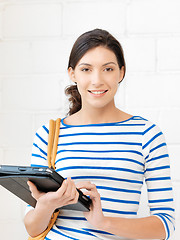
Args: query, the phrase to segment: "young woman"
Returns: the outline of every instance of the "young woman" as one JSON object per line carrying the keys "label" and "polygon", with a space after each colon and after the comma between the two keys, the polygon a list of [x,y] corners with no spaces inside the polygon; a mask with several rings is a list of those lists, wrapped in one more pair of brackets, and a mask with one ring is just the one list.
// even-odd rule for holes
{"label": "young woman", "polygon": [[[105,30],[97,29],[85,33],[78,38],[71,51],[68,68],[68,73],[74,84],[66,89],[66,94],[69,95],[70,109],[68,116],[61,120],[60,133],[56,162],[56,171],[67,179],[62,185],[57,192],[40,193],[30,181],[29,186],[33,196],[38,202],[34,209],[30,208],[25,217],[25,225],[29,234],[34,237],[46,229],[51,216],[55,209],[65,205],[78,202],[78,194],[76,187],[85,191],[84,193],[92,198],[92,204],[90,212],[82,212],[62,209],[55,224],[47,236],[46,240],[71,239],[153,239],[169,239],[174,230],[174,214],[172,188],[170,173],[169,158],[163,134],[157,126],[149,121],[139,116],[133,116],[122,111],[115,106],[114,97],[119,86],[125,75],[126,70],[122,47],[114,37]],[[37,131],[33,145],[32,166],[47,166],[48,123]],[[137,214],[142,186],[144,178],[147,185],[148,196],[150,212],[150,216],[142,218],[137,218]]]}

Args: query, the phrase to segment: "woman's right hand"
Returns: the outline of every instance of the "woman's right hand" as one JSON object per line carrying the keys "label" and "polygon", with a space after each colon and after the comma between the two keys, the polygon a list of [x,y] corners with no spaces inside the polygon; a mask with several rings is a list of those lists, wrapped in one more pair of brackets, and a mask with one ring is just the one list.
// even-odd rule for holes
{"label": "woman's right hand", "polygon": [[67,178],[67,180],[64,180],[61,186],[58,190],[54,192],[50,192],[44,193],[45,192],[40,192],[37,188],[32,182],[28,181],[28,185],[32,195],[37,201],[37,205],[42,205],[46,206],[50,211],[51,208],[52,212],[56,209],[64,206],[69,204],[73,204],[77,203],[79,195],[79,194],[76,188],[74,181],[71,180],[71,178]]}
{"label": "woman's right hand", "polygon": [[46,193],[38,191],[37,187],[32,183],[33,182],[28,181],[29,188],[33,197],[37,200],[37,202],[35,208],[29,211],[25,216],[24,221],[28,234],[33,237],[37,236],[41,233],[46,229],[53,213],[55,209],[65,206],[65,205],[77,203],[79,195],[79,194],[73,181],[69,178],[66,180],[64,180],[61,186],[58,190],[54,192],[50,192]]}

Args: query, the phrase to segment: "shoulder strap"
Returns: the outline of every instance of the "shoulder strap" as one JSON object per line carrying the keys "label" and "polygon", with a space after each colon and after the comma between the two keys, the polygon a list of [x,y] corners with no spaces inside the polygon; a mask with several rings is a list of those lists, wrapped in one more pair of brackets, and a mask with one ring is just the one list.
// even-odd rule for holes
{"label": "shoulder strap", "polygon": [[[49,130],[48,143],[47,158],[48,162],[48,166],[49,168],[53,167],[55,170],[55,157],[56,159],[58,141],[60,128],[60,123],[61,119],[59,117],[56,121],[52,120],[49,121]],[[50,221],[46,230],[42,233],[34,238],[33,238],[29,236],[28,240],[44,240],[46,236],[54,224],[60,211],[61,210],[58,210],[53,213]]]}
{"label": "shoulder strap", "polygon": [[49,122],[49,128],[48,145],[47,154],[48,166],[49,168],[53,167],[55,170],[55,160],[57,152],[58,138],[59,140],[60,123],[61,119],[59,117],[56,121],[51,119]]}

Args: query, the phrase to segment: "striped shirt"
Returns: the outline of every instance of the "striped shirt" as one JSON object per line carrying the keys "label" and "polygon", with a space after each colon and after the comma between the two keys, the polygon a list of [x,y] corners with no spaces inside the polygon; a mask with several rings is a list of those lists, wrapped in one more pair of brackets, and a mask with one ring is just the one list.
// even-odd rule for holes
{"label": "striped shirt", "polygon": [[[162,222],[166,231],[166,239],[169,239],[174,231],[174,213],[172,185],[170,175],[169,157],[166,144],[163,133],[156,125],[141,117],[134,116],[129,119],[121,122],[83,125],[69,125],[65,124],[63,118],[61,121],[59,141],[55,165],[56,165],[56,171],[61,174],[64,178],[71,177],[75,182],[82,181],[90,181],[95,184],[101,197],[102,209],[105,216],[132,218],[136,218],[140,199],[142,185],[144,180],[147,186],[148,200],[150,215],[156,215]],[[116,240],[125,238],[114,235],[107,232],[98,230],[88,223],[82,212],[62,209],[55,224],[48,234],[45,240],[72,239],[84,239],[89,240],[93,239]],[[32,166],[47,166],[47,147],[49,128],[49,123],[39,128],[36,133],[33,145],[32,154]]]}

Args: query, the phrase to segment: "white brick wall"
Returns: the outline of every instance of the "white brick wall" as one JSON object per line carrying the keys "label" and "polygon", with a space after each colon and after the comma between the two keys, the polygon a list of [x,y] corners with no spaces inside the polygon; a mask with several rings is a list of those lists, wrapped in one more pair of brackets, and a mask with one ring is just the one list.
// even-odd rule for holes
{"label": "white brick wall", "polygon": [[[51,118],[64,115],[67,110],[67,100],[63,93],[65,86],[69,84],[69,80],[66,71],[70,51],[73,43],[80,34],[86,31],[97,27],[107,29],[120,40],[124,49],[127,66],[127,74],[116,96],[116,103],[123,110],[135,115],[140,115],[158,124],[165,134],[168,145],[171,162],[171,168],[175,199],[177,223],[176,232],[172,240],[180,240],[180,177],[179,173],[180,165],[180,128],[179,124],[180,114],[180,98],[179,94],[180,80],[180,0],[174,0],[52,0],[1,0],[0,5],[0,164],[15,164],[30,165],[31,147],[35,132],[40,125],[45,123]],[[0,186],[0,227],[1,239],[10,240],[21,240],[28,239],[23,223],[25,204]],[[139,215],[147,214],[145,189],[144,187]]]}
{"label": "white brick wall", "polygon": [[97,27],[102,28],[113,31],[115,33],[120,34],[125,32],[126,22],[125,24],[126,16],[126,1],[104,1],[98,0],[100,1],[63,1],[65,2],[63,14],[63,34],[68,35],[76,35],[83,32]]}
{"label": "white brick wall", "polygon": [[130,1],[130,2],[127,13],[127,30],[129,33],[138,34],[159,34],[157,35],[164,33],[168,34],[171,33],[179,33],[180,31],[179,11],[180,7],[180,2],[177,0],[150,0],[152,1],[144,0],[133,0],[135,1]]}
{"label": "white brick wall", "polygon": [[[20,40],[21,41],[13,40],[15,41],[2,40],[0,43],[0,74],[26,74],[31,74],[32,70],[31,55],[30,47],[30,43],[29,42]],[[17,58],[18,55],[18,60]]]}
{"label": "white brick wall", "polygon": [[[29,38],[36,37],[34,38],[40,37],[57,36],[61,36],[62,13],[62,8],[61,3],[53,3],[45,1],[40,3],[31,3],[31,1],[13,1],[18,4],[11,4],[11,0],[10,3],[4,6],[2,15],[3,21],[3,37],[6,38]],[[8,3],[9,1],[3,1]]]}
{"label": "white brick wall", "polygon": [[[179,41],[180,43],[180,37],[178,36],[174,36],[172,37],[167,37],[159,38],[157,44],[157,50],[158,62],[158,66],[157,66],[159,71],[165,71],[163,72],[172,71],[179,71],[180,69],[179,58],[180,60],[180,46]],[[173,58],[173,62],[172,60]],[[179,8],[180,10],[180,7]]]}

